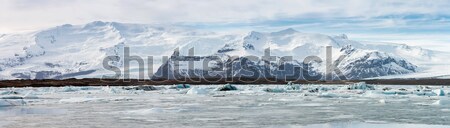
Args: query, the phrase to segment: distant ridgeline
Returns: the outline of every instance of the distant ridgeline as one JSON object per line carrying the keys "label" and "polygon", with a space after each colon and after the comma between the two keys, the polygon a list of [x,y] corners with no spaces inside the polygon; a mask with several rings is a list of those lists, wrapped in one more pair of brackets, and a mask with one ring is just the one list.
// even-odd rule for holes
{"label": "distant ridgeline", "polygon": [[0,79],[6,80],[13,79],[57,79],[80,78],[102,78],[106,76],[115,78],[146,79],[160,80],[193,79],[228,79],[232,78],[251,79],[265,79],[289,81],[302,80],[316,81],[329,80],[358,80],[383,76],[408,74],[422,72],[418,70],[422,63],[431,62],[439,56],[438,52],[400,44],[380,43],[363,43],[351,40],[346,35],[332,36],[320,34],[298,32],[292,28],[276,32],[257,32],[253,31],[246,34],[234,34],[224,35],[176,26],[160,26],[140,24],[127,24],[112,22],[102,22],[98,21],[82,25],[63,25],[31,33],[2,35],[0,41]]}

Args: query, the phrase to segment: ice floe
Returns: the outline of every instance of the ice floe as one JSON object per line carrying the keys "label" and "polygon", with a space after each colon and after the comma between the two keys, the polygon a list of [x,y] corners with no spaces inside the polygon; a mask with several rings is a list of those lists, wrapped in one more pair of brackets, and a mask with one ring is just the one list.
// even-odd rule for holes
{"label": "ice floe", "polygon": [[364,90],[375,90],[375,87],[373,85],[369,85],[364,82],[360,82],[358,83],[352,84],[347,86],[347,89],[352,90],[357,90],[355,89]]}
{"label": "ice floe", "polygon": [[194,94],[201,95],[208,94],[211,90],[207,88],[203,87],[194,87],[190,89],[185,93],[188,94]]}
{"label": "ice floe", "polygon": [[0,107],[11,106],[19,106],[27,104],[25,103],[27,102],[23,101],[23,99],[0,99]]}
{"label": "ice floe", "polygon": [[433,103],[435,105],[450,105],[450,99],[448,98],[442,98]]}
{"label": "ice floe", "polygon": [[222,86],[221,86],[216,89],[218,91],[229,91],[238,90],[236,87],[230,84],[226,84]]}
{"label": "ice floe", "polygon": [[443,89],[442,88],[440,89],[436,89],[432,91],[438,96],[445,96],[445,93]]}

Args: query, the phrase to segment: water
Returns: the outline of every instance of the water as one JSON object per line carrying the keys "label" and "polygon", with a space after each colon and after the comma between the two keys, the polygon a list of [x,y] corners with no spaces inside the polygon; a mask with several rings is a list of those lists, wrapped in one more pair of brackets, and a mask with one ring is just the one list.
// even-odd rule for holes
{"label": "water", "polygon": [[[131,93],[109,93],[96,90],[90,91],[43,93],[39,94],[40,99],[27,100],[27,105],[21,106],[0,107],[0,127],[8,128],[31,127],[35,128],[60,127],[105,127],[120,128],[127,127],[131,128],[140,127],[308,127],[401,127],[450,127],[450,105],[432,105],[435,99],[428,97],[408,95],[404,96],[367,96],[356,94],[346,98],[323,98],[304,95],[308,93],[266,93],[250,89],[246,90],[226,92],[216,92],[204,95],[194,95],[165,93],[158,91]],[[386,99],[385,103],[380,102],[380,99]]]}

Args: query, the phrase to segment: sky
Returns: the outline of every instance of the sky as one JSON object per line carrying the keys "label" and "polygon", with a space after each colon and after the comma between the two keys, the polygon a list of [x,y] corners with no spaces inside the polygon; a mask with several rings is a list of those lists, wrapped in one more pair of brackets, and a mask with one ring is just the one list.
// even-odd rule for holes
{"label": "sky", "polygon": [[66,24],[83,24],[94,21],[109,21],[129,23],[154,24],[179,24],[197,28],[215,31],[274,31],[289,28],[293,28],[301,32],[321,33],[330,35],[344,33],[348,35],[351,40],[383,41],[401,43],[429,48],[444,51],[450,49],[450,0],[0,0],[0,33],[12,33],[36,30]]}

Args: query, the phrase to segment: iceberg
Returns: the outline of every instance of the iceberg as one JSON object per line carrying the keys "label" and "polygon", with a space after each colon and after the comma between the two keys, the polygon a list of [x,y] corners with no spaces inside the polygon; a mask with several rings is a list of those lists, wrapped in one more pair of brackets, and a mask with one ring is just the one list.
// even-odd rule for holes
{"label": "iceberg", "polygon": [[287,91],[283,88],[276,87],[274,88],[266,88],[262,90],[266,92],[281,93],[285,92]]}
{"label": "iceberg", "polygon": [[301,90],[301,86],[298,84],[293,84],[290,80],[286,86],[286,89],[289,90]]}
{"label": "iceberg", "polygon": [[201,95],[208,94],[209,93],[209,89],[197,87],[195,87],[191,88],[189,91],[188,90],[186,94],[194,94]]}
{"label": "iceberg", "polygon": [[350,90],[375,90],[374,86],[372,85],[368,85],[364,82],[358,82],[360,83],[351,84],[353,85],[348,85],[347,89]]}
{"label": "iceberg", "polygon": [[215,90],[219,91],[229,91],[238,90],[236,87],[230,84],[226,84],[226,85],[219,87]]}
{"label": "iceberg", "polygon": [[434,93],[438,96],[445,96],[445,93],[443,89],[442,88],[440,89],[433,90]]}

